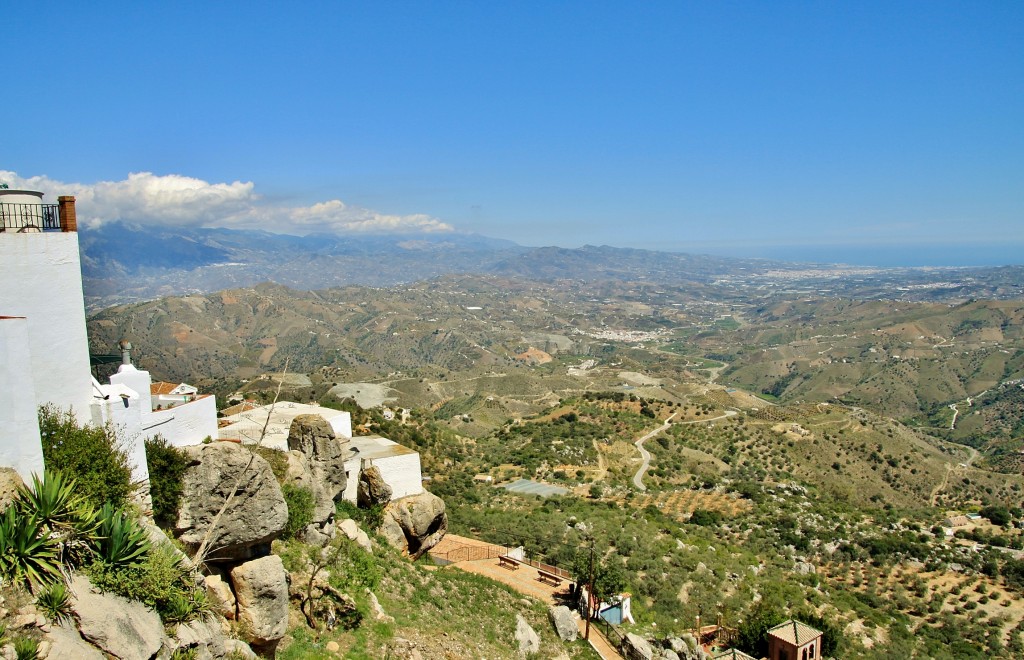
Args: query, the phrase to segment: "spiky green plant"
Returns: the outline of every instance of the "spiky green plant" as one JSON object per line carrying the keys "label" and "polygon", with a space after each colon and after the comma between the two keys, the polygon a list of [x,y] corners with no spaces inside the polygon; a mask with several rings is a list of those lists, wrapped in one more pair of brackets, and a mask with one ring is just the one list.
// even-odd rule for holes
{"label": "spiky green plant", "polygon": [[70,591],[63,582],[56,582],[40,592],[36,600],[36,606],[50,622],[59,623],[70,621],[72,616],[71,599]]}
{"label": "spiky green plant", "polygon": [[33,474],[31,487],[22,487],[19,491],[16,504],[21,514],[33,517],[39,524],[43,532],[57,542],[60,563],[73,567],[81,565],[91,558],[91,549],[97,540],[96,535],[98,524],[97,513],[92,507],[78,492],[77,482],[58,471],[47,470],[41,480]]}
{"label": "spiky green plant", "polygon": [[20,636],[15,639],[13,644],[17,660],[37,660],[39,657],[39,640],[26,636]]}
{"label": "spiky green plant", "polygon": [[140,562],[151,549],[146,533],[137,522],[108,503],[103,506],[99,512],[98,541],[96,549],[101,561],[112,567],[123,566]]}
{"label": "spiky green plant", "polygon": [[33,516],[21,513],[18,506],[11,505],[0,516],[0,575],[9,582],[24,584],[35,590],[61,580],[62,576],[59,563],[57,542],[52,538]]}

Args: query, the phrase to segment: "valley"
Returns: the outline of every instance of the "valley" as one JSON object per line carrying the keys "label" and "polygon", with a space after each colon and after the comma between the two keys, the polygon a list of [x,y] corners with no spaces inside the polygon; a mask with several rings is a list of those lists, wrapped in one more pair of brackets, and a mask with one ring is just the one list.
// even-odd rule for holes
{"label": "valley", "polygon": [[[657,283],[610,263],[611,279],[528,279],[520,276],[451,274],[389,287],[349,286],[311,290],[268,284],[119,305],[93,314],[88,325],[94,352],[107,352],[122,337],[131,337],[139,364],[165,380],[188,382],[228,399],[272,400],[274,396],[352,410],[354,424],[419,451],[428,488],[446,500],[453,533],[523,550],[532,559],[571,570],[579,552],[591,546],[633,595],[634,631],[652,637],[686,633],[699,617],[719,617],[741,636],[793,615],[816,626],[834,639],[833,657],[1011,657],[1024,650],[1024,576],[1022,503],[1020,378],[1024,378],[1024,307],[1005,271],[977,273],[952,283],[948,273],[787,270],[753,276],[738,271]],[[1009,525],[991,524],[982,516],[966,528],[943,526],[954,515],[993,509],[1008,511]],[[520,480],[549,486],[566,494],[537,497],[494,487]],[[987,299],[964,296],[965,286],[992,293]]]}

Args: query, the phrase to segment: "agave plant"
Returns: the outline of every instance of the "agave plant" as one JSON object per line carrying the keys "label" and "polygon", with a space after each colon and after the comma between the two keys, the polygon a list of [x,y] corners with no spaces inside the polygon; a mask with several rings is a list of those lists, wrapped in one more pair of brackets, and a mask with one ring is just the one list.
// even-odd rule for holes
{"label": "agave plant", "polygon": [[17,506],[9,506],[0,516],[0,573],[8,582],[25,584],[35,590],[62,580],[57,542],[33,516],[23,514]]}
{"label": "agave plant", "polygon": [[17,660],[37,660],[39,657],[39,640],[28,636],[20,636],[15,639],[13,644],[15,653]]}
{"label": "agave plant", "polygon": [[71,566],[80,566],[90,558],[92,547],[95,543],[98,524],[97,513],[77,492],[77,485],[75,479],[65,477],[58,471],[46,471],[41,481],[37,475],[33,475],[31,488],[21,488],[16,503],[20,512],[35,519],[44,532],[56,541],[58,549],[58,559],[64,564]]}
{"label": "agave plant", "polygon": [[53,623],[61,623],[70,620],[72,616],[71,599],[71,593],[66,585],[62,582],[56,582],[40,592],[36,600],[36,607]]}
{"label": "agave plant", "polygon": [[150,544],[144,530],[131,518],[108,503],[103,506],[99,513],[98,538],[96,549],[101,561],[114,568],[140,562],[150,550]]}

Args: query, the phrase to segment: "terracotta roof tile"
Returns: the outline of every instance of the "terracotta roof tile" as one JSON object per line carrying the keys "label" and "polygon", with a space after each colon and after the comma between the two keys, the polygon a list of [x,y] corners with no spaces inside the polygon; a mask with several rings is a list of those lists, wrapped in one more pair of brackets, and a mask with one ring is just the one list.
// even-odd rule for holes
{"label": "terracotta roof tile", "polygon": [[158,381],[151,383],[151,394],[153,395],[170,394],[179,384],[165,382],[161,381]]}

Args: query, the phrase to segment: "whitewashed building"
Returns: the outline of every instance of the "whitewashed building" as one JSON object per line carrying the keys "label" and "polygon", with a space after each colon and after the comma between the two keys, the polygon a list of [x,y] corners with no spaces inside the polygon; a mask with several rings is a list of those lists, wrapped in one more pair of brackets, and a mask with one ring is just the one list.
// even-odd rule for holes
{"label": "whitewashed building", "polygon": [[112,424],[128,448],[135,481],[145,483],[148,479],[143,440],[158,433],[174,445],[193,444],[217,433],[216,406],[213,397],[200,397],[194,392],[192,400],[168,409],[153,410],[150,374],[125,363],[107,384],[101,384],[91,375],[74,196],[61,196],[56,204],[44,204],[42,192],[0,189],[0,272],[6,285],[0,288],[0,388],[6,399],[0,410],[0,464],[13,467],[25,480],[44,469],[37,414],[38,407],[47,404],[72,412],[80,424]]}
{"label": "whitewashed building", "polygon": [[244,403],[222,411],[218,438],[248,444],[259,443],[263,446],[283,451],[288,451],[287,440],[290,427],[295,417],[306,414],[319,415],[329,423],[339,439],[352,437],[351,413],[311,404],[305,404],[289,401],[277,401],[276,403],[260,406],[249,405]]}

